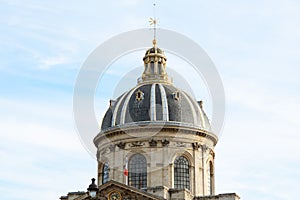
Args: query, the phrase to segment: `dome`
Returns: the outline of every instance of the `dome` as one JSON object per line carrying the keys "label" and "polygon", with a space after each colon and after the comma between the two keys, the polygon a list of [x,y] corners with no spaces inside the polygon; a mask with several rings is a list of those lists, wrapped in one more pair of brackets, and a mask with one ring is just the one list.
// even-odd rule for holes
{"label": "dome", "polygon": [[202,101],[197,101],[188,94],[182,90],[177,88],[173,85],[166,72],[166,58],[163,51],[154,44],[154,46],[147,50],[143,59],[145,68],[141,78],[139,80],[137,86],[126,92],[116,99],[110,101],[110,105],[103,119],[101,127],[101,132],[122,126],[128,126],[139,123],[142,124],[146,124],[151,122],[151,124],[168,124],[176,126],[185,126],[195,128],[199,128],[207,131],[211,131],[210,123],[202,107]]}
{"label": "dome", "polygon": [[145,54],[145,58],[146,57],[152,54],[159,54],[166,59],[165,54],[164,56],[164,51],[161,49],[155,46],[156,47],[153,47],[147,50]]}
{"label": "dome", "polygon": [[103,119],[101,129],[103,131],[115,127],[128,125],[132,123],[143,122],[160,123],[165,122],[199,128],[210,131],[210,124],[202,106],[202,101],[197,102],[189,95],[185,92],[177,88],[170,84],[153,83],[151,84],[141,84],[124,93],[115,101],[111,100],[110,106]]}

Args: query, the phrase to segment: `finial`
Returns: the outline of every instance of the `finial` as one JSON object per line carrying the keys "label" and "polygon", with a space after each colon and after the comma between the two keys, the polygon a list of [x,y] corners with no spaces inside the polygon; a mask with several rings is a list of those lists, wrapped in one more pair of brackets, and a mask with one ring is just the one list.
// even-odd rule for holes
{"label": "finial", "polygon": [[154,47],[156,47],[156,42],[157,44],[156,39],[152,39],[154,40],[152,42]]}
{"label": "finial", "polygon": [[156,46],[156,28],[157,22],[156,15],[155,10],[156,12],[155,7],[156,9],[156,5],[154,2],[153,7],[153,16],[154,14],[153,18],[151,18],[149,19],[150,25],[151,27],[153,24],[153,33],[154,37],[153,41],[153,45]]}

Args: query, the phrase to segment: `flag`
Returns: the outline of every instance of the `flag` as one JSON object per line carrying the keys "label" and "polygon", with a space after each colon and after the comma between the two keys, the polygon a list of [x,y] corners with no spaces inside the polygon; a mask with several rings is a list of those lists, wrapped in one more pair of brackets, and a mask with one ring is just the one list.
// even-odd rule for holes
{"label": "flag", "polygon": [[128,159],[126,155],[125,161],[124,174],[126,176],[128,176]]}

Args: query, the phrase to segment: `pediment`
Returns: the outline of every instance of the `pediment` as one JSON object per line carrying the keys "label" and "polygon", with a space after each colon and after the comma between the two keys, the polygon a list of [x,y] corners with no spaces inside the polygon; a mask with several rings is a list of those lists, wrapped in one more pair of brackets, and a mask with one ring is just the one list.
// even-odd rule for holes
{"label": "pediment", "polygon": [[115,200],[119,200],[118,197],[119,196],[121,200],[163,200],[164,198],[151,194],[139,189],[138,189],[112,180],[100,186],[99,187],[99,191],[100,199],[103,200],[114,200],[115,196]]}

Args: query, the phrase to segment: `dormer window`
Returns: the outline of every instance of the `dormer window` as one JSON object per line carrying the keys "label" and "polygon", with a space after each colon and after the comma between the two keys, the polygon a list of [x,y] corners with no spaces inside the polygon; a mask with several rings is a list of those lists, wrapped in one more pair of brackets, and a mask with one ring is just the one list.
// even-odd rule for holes
{"label": "dormer window", "polygon": [[178,101],[180,99],[180,95],[179,91],[177,91],[173,93],[172,96],[174,100]]}
{"label": "dormer window", "polygon": [[139,89],[136,93],[136,101],[142,101],[144,98],[144,93],[140,90]]}

